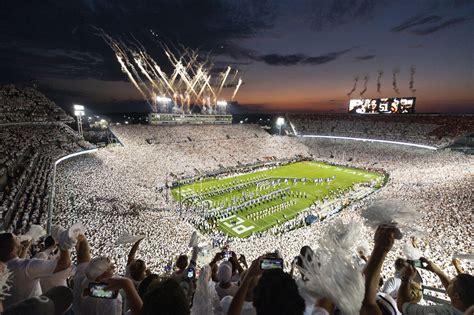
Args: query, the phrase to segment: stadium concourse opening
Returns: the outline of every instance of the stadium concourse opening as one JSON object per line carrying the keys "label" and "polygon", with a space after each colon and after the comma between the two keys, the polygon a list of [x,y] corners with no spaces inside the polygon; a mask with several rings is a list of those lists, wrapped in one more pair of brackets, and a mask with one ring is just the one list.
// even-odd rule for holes
{"label": "stadium concourse opening", "polygon": [[266,163],[258,167],[222,173],[205,178],[201,177],[188,180],[186,184],[174,183],[172,190],[172,196],[187,210],[195,211],[207,221],[207,225],[198,227],[203,232],[210,232],[217,229],[233,237],[245,238],[270,229],[270,233],[277,234],[281,231],[300,227],[304,224],[302,219],[311,216],[317,218],[313,222],[325,219],[339,212],[352,201],[363,198],[382,186],[385,178],[384,174],[358,169],[327,164],[309,160]]}

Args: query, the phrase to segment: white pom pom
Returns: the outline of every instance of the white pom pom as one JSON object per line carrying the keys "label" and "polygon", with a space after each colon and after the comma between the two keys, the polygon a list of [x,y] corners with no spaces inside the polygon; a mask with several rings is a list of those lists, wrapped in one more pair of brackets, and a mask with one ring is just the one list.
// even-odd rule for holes
{"label": "white pom pom", "polygon": [[77,242],[77,238],[80,234],[84,234],[84,226],[80,223],[74,223],[68,230],[68,234],[71,239]]}
{"label": "white pom pom", "polygon": [[319,247],[314,252],[308,251],[305,257],[302,257],[302,268],[298,267],[303,276],[309,280],[306,283],[306,288],[317,295],[334,301],[344,314],[357,314],[361,307],[364,296],[365,286],[365,282],[363,276],[354,260],[354,251],[357,245],[361,243],[365,235],[359,222],[352,221],[346,224],[340,219],[333,221],[326,231],[321,237],[319,241]]}
{"label": "white pom pom", "polygon": [[422,255],[421,251],[413,247],[414,246],[410,243],[407,243],[403,244],[402,250],[408,260],[419,260]]}
{"label": "white pom pom", "polygon": [[[383,224],[394,225],[405,231],[410,232],[414,234],[419,235],[424,232],[417,227],[417,221],[421,218],[421,214],[417,211],[415,206],[400,200],[390,199],[392,200],[383,200],[374,202],[373,204],[362,211],[361,216],[366,219],[366,223],[373,228],[377,228],[378,226]],[[401,239],[401,234],[398,238],[396,239]]]}
{"label": "white pom pom", "polygon": [[8,270],[7,266],[2,264],[0,267],[0,301],[4,299],[5,296],[9,296],[10,294],[6,293],[10,290],[11,286],[12,279],[9,277],[13,274]]}
{"label": "white pom pom", "polygon": [[41,226],[37,225],[31,225],[30,229],[29,230],[25,235],[30,236],[31,238],[34,242],[36,241],[42,236],[46,234],[46,232]]}
{"label": "white pom pom", "polygon": [[364,239],[359,244],[357,248],[357,252],[365,256],[367,256],[371,253],[368,241]]}

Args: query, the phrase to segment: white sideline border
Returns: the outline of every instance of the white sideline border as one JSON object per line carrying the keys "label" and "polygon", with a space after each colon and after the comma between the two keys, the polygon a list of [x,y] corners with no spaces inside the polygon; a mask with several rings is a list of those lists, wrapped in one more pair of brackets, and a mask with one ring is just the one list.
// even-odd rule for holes
{"label": "white sideline border", "polygon": [[99,149],[95,148],[93,149],[87,150],[74,153],[64,156],[55,161],[53,166],[53,170],[52,185],[49,202],[48,209],[47,230],[48,233],[50,233],[52,222],[52,216],[54,204],[56,179],[56,171],[57,165],[63,161],[80,155],[94,153],[98,151],[98,150]]}
{"label": "white sideline border", "polygon": [[386,140],[373,139],[363,138],[350,137],[340,136],[335,136],[313,135],[300,135],[297,137],[310,138],[320,138],[335,139],[350,140],[357,141],[370,142],[374,142],[392,144],[408,146],[426,149],[433,150],[437,150],[437,148],[432,146],[425,145],[406,142],[402,142]]}

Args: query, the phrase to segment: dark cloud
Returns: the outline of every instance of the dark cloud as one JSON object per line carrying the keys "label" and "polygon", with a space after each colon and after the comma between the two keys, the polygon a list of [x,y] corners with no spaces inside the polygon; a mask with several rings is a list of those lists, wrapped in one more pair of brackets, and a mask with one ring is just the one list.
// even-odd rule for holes
{"label": "dark cloud", "polygon": [[[258,31],[272,26],[275,12],[273,1],[267,0],[242,2],[238,1],[221,1],[217,3],[213,0],[194,1],[190,0],[175,1],[169,0],[146,1],[110,0],[81,0],[70,2],[59,1],[31,2],[4,0],[0,12],[0,31],[2,35],[0,39],[0,68],[13,67],[26,72],[28,77],[33,77],[53,75],[68,78],[75,77],[90,77],[108,80],[125,80],[111,50],[98,35],[93,26],[102,28],[113,37],[121,36],[125,40],[130,39],[132,33],[160,63],[165,60],[156,39],[169,43],[173,42],[195,49],[199,48],[205,53],[211,51],[219,53],[220,47],[228,47],[232,41],[253,36]],[[21,76],[7,78],[2,74],[4,80],[14,81]],[[245,55],[250,52],[234,51],[233,54]],[[156,33],[157,37],[152,36],[150,30]]]}
{"label": "dark cloud", "polygon": [[305,55],[301,54],[279,55],[281,54],[266,54],[268,55],[263,55],[258,57],[258,60],[262,61],[270,65],[285,66],[287,66],[296,65],[304,62],[307,58]]}
{"label": "dark cloud", "polygon": [[361,56],[358,56],[354,57],[355,60],[362,61],[373,59],[377,56],[374,55],[365,55]]}
{"label": "dark cloud", "polygon": [[428,35],[436,32],[443,29],[451,27],[455,25],[460,24],[472,19],[472,18],[465,17],[461,17],[459,18],[453,18],[436,25],[429,27],[415,29],[408,31],[411,33],[417,35]]}
{"label": "dark cloud", "polygon": [[392,28],[391,31],[396,32],[400,32],[412,27],[437,22],[442,20],[442,18],[437,15],[433,15],[427,16],[418,15],[413,17],[412,17],[398,25]]}
{"label": "dark cloud", "polygon": [[344,54],[352,50],[353,49],[346,49],[341,51],[333,52],[329,53],[318,56],[314,56],[310,57],[303,54],[291,54],[287,55],[275,54],[260,55],[256,60],[264,62],[267,64],[277,66],[289,66],[301,64],[314,65],[324,64],[333,61]]}

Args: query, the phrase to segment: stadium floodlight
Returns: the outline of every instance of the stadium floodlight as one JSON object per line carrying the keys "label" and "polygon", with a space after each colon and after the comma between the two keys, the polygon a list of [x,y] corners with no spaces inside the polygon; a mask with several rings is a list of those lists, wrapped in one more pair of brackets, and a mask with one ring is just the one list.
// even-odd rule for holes
{"label": "stadium floodlight", "polygon": [[285,121],[283,117],[278,117],[276,121],[276,124],[279,128],[279,135],[281,135],[281,129],[283,124],[284,126]]}
{"label": "stadium floodlight", "polygon": [[79,134],[83,137],[82,118],[85,114],[85,109],[83,105],[75,104],[73,105],[74,111],[74,115],[75,115],[77,119],[78,129]]}

